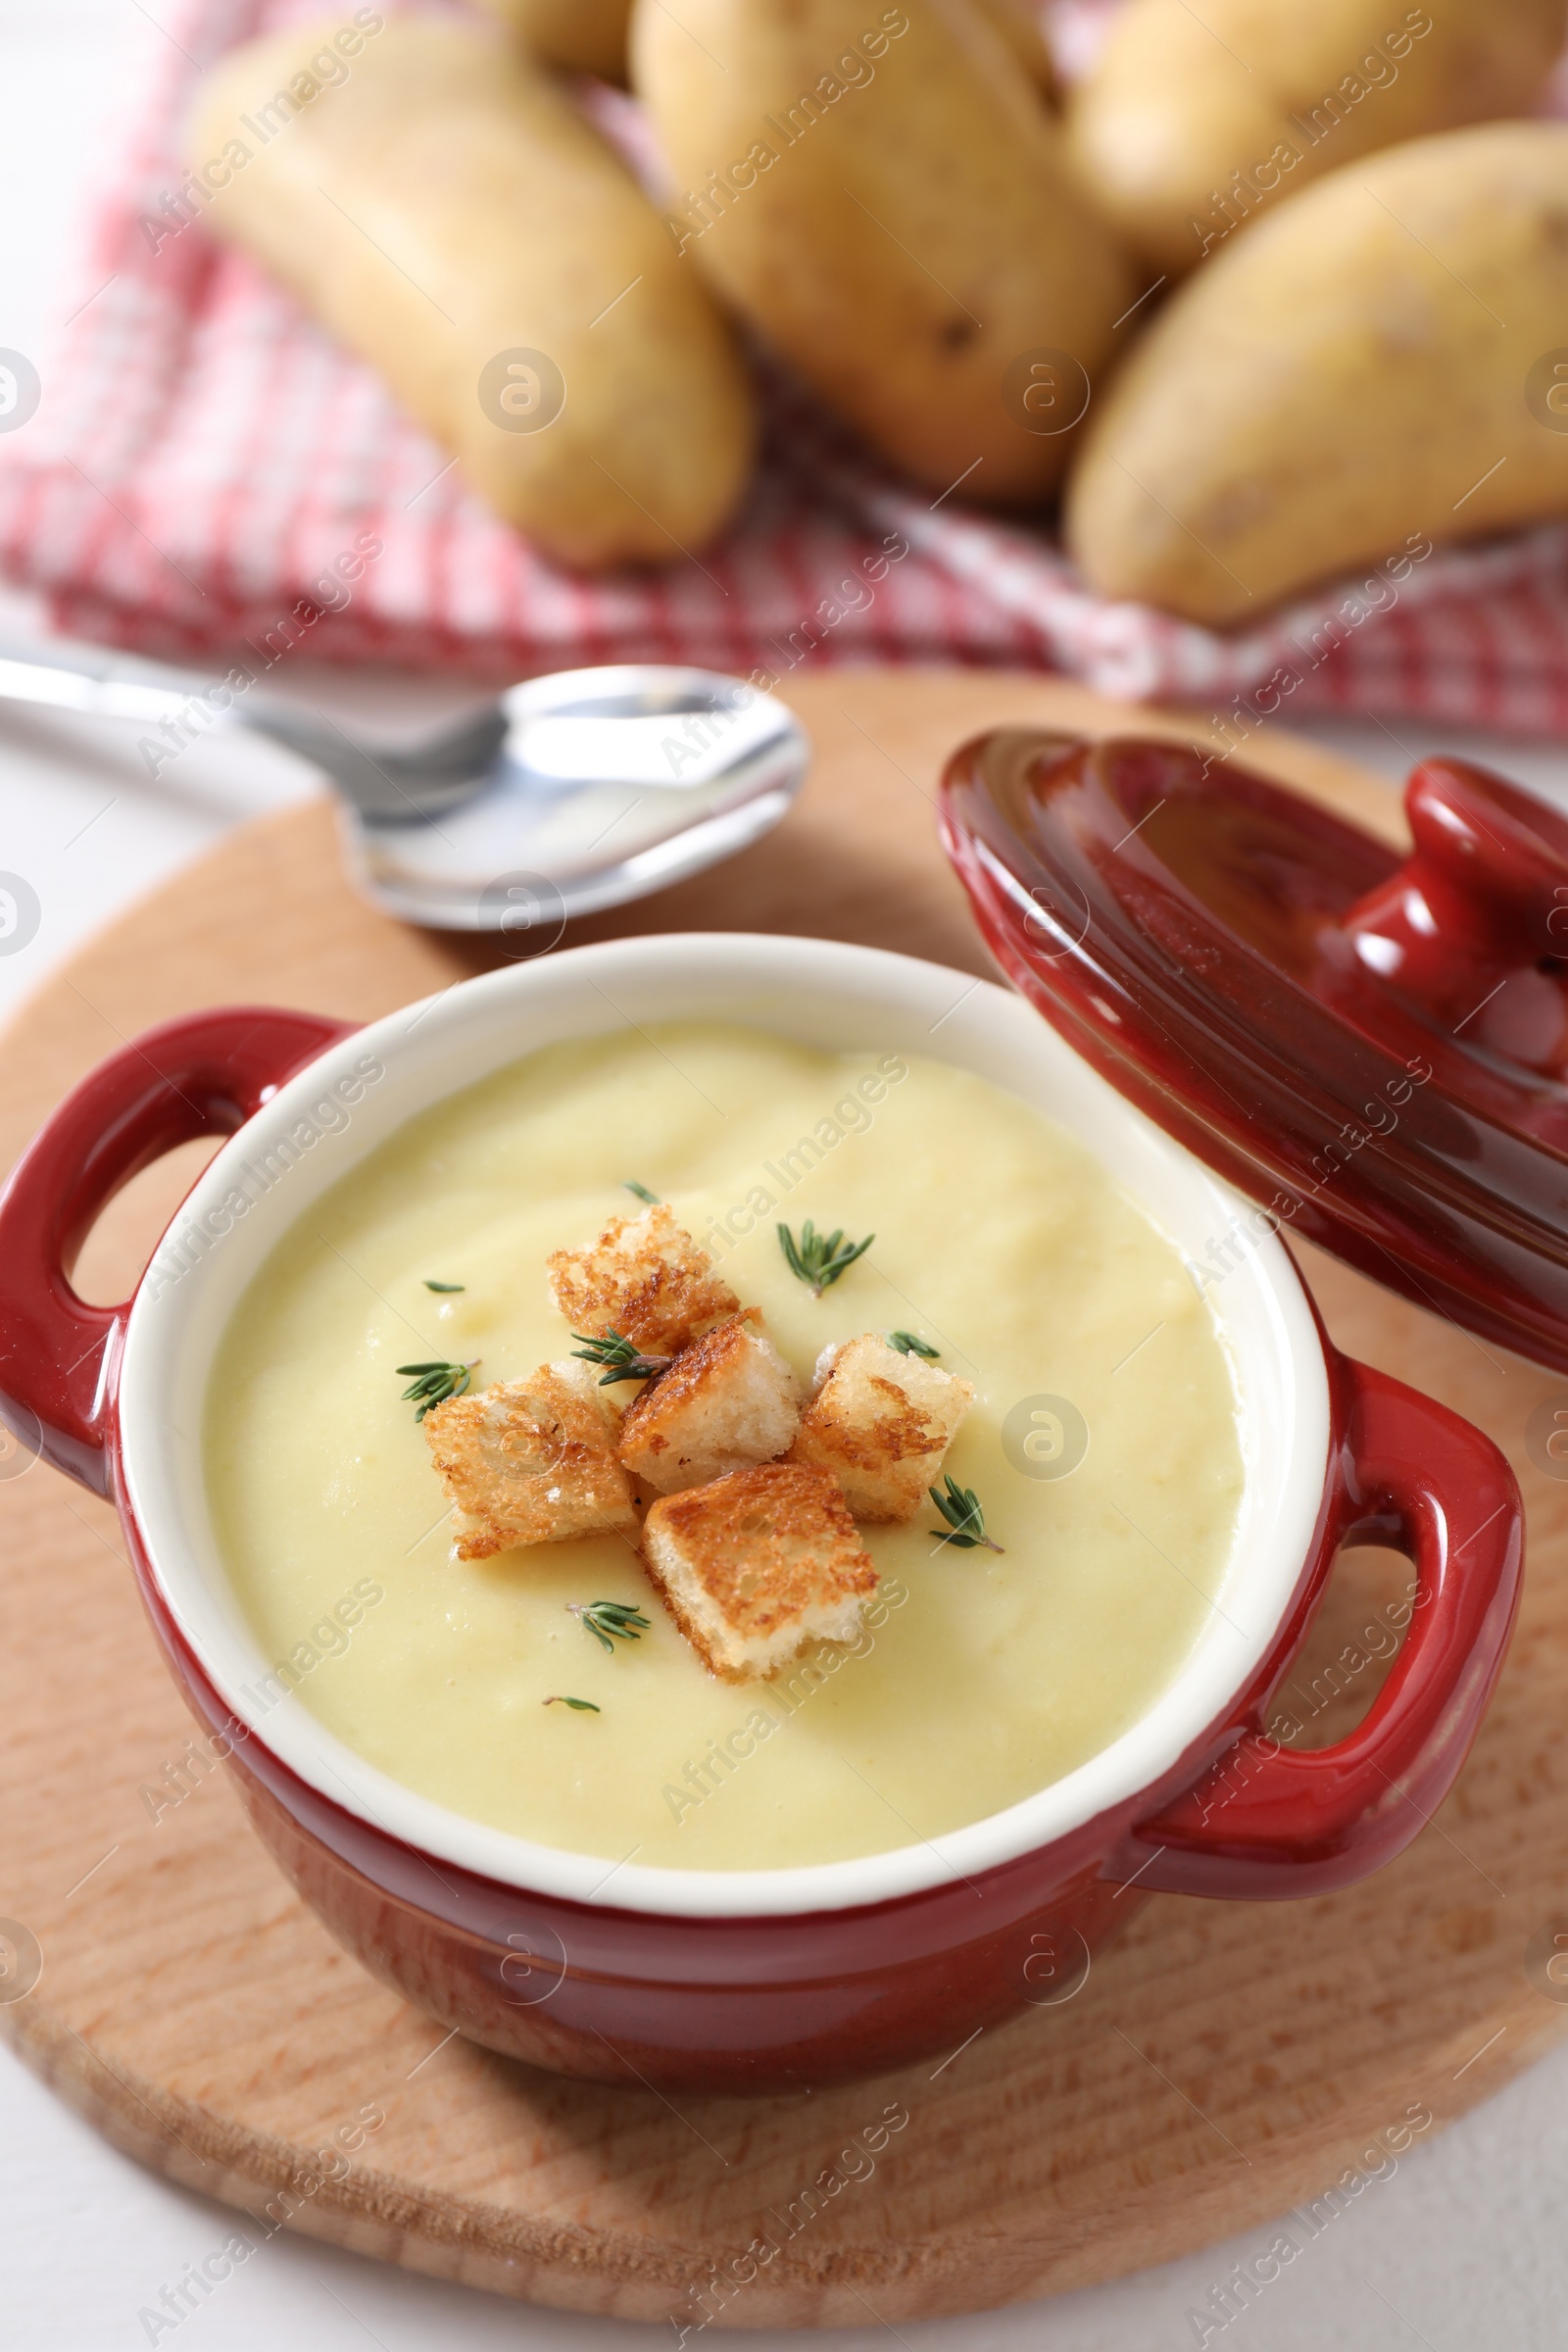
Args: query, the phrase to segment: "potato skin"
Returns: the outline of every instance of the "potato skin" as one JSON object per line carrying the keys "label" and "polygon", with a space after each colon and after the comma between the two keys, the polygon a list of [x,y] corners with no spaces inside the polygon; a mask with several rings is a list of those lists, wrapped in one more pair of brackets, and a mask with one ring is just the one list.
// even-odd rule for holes
{"label": "potato skin", "polygon": [[1430,9],[1396,0],[1207,0],[1197,13],[1182,0],[1127,0],[1097,68],[1073,95],[1067,113],[1070,154],[1083,183],[1136,251],[1174,277],[1188,270],[1250,216],[1366,153],[1429,132],[1530,112],[1565,40],[1566,0],[1434,0]]}
{"label": "potato skin", "polygon": [[1042,350],[1066,351],[1095,382],[1112,349],[1114,323],[1139,292],[1120,250],[1069,181],[1056,126],[990,21],[966,0],[682,0],[679,24],[660,0],[637,0],[632,26],[632,69],[681,190],[670,215],[684,257],[884,455],[929,487],[1004,504],[1042,497],[1061,474],[1071,434],[1029,426],[1015,390],[1008,407],[1002,382],[1010,366]]}
{"label": "potato skin", "polygon": [[1054,106],[1061,94],[1054,59],[1033,0],[975,0],[977,5],[993,25],[1030,80]]}
{"label": "potato skin", "polygon": [[588,73],[614,83],[624,83],[627,76],[627,38],[631,0],[483,0],[486,7],[514,30],[534,56],[561,69]]}
{"label": "potato skin", "polygon": [[1484,125],[1407,143],[1320,181],[1214,256],[1154,320],[1090,423],[1065,499],[1068,546],[1092,585],[1103,595],[1140,599],[1196,621],[1224,625],[1262,613],[1279,598],[1421,538],[1465,538],[1568,512],[1566,393],[1546,408],[1553,358],[1561,350],[1568,387],[1568,125],[1537,121]]}
{"label": "potato skin", "polygon": [[[203,219],[280,277],[329,329],[378,368],[402,404],[460,461],[472,487],[551,557],[579,569],[668,560],[710,537],[728,517],[748,477],[754,443],[753,398],[730,335],[697,277],[679,266],[663,224],[626,171],[543,73],[504,51],[499,40],[445,19],[391,20],[331,81],[330,30],[292,30],[236,52],[207,75],[188,144],[196,169],[227,152],[231,169]],[[511,430],[480,400],[480,374],[501,353],[542,351],[564,378],[564,405],[543,430]]]}

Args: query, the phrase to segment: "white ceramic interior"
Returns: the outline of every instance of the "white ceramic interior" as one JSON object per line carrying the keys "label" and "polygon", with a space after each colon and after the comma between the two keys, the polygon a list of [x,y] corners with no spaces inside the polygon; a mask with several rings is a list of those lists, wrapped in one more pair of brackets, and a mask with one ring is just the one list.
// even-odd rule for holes
{"label": "white ceramic interior", "polygon": [[[230,1230],[190,1249],[190,1271],[144,1282],[128,1322],[120,1406],[128,1494],[171,1612],[226,1704],[308,1785],[426,1852],[509,1885],[615,1907],[699,1915],[791,1912],[865,1904],[978,1872],[1048,1842],[1159,1780],[1251,1676],[1277,1631],[1301,1572],[1320,1505],[1329,1452],[1327,1369],[1309,1306],[1285,1249],[1266,1238],[1210,1294],[1235,1366],[1248,1476],[1238,1533],[1217,1604],[1178,1679],[1135,1726],[1074,1772],[1014,1806],[940,1838],[835,1864],[753,1873],[675,1871],[561,1850],[479,1825],[413,1793],[335,1740],[294,1694],[269,1706],[250,1690],[270,1668],[230,1589],[209,1517],[199,1441],[206,1385],[220,1336],[240,1296],[287,1225],[416,1112],[545,1044],[638,1023],[718,1016],[828,1050],[888,1049],[953,1061],[1025,1100],[1079,1136],[1195,1263],[1234,1224],[1239,1197],[1119,1097],[1015,994],[930,963],[847,945],[747,934],[639,938],[550,955],[461,985],[356,1032],[284,1086],[214,1158],[170,1232],[174,1247],[222,1204],[243,1169],[300,1125],[324,1131]],[[348,1113],[311,1119],[311,1106],[368,1054],[385,1068]]]}

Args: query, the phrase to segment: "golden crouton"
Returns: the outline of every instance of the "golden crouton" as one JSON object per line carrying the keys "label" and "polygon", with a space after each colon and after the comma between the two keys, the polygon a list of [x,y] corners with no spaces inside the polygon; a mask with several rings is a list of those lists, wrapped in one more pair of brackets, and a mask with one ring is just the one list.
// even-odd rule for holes
{"label": "golden crouton", "polygon": [[615,1457],[614,1424],[588,1366],[569,1358],[543,1365],[528,1378],[450,1399],[427,1413],[423,1426],[435,1466],[454,1507],[454,1559],[478,1559],[517,1546],[611,1531],[634,1537],[637,1525],[629,1481]]}
{"label": "golden crouton", "polygon": [[789,1450],[799,1425],[801,1394],[793,1369],[756,1323],[756,1309],[710,1331],[676,1355],[668,1370],[640,1390],[621,1422],[618,1449],[620,1462],[662,1494],[707,1484],[740,1468],[775,1459]]}
{"label": "golden crouton", "polygon": [[554,1303],[575,1332],[596,1338],[612,1329],[645,1353],[672,1355],[706,1330],[739,1311],[740,1301],[712,1268],[710,1258],[681,1227],[666,1204],[657,1202],[635,1218],[613,1218],[595,1244],[573,1250],[557,1250],[547,1260]]}
{"label": "golden crouton", "polygon": [[649,1574],[680,1629],[712,1672],[734,1682],[764,1678],[776,1673],[811,1641],[852,1642],[859,1635],[859,1601],[876,1589],[877,1572],[860,1544],[840,1489],[832,1477],[791,1464],[767,1464],[738,1471],[714,1483],[657,1500],[644,1523],[644,1551]]}
{"label": "golden crouton", "polygon": [[971,1385],[915,1356],[899,1353],[878,1335],[866,1334],[837,1348],[806,1411],[790,1458],[830,1473],[840,1482],[855,1519],[874,1523],[902,1523],[916,1515],[974,1396]]}

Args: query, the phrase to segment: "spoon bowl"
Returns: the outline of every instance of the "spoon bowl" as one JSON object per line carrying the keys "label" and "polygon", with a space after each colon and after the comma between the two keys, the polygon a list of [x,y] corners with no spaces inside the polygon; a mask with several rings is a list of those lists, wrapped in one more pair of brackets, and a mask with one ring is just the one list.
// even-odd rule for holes
{"label": "spoon bowl", "polygon": [[776,825],[805,778],[810,748],[797,718],[776,699],[718,672],[649,664],[560,672],[511,689],[498,706],[502,731],[478,782],[425,812],[380,813],[344,806],[344,853],[360,888],[403,918],[452,929],[507,932],[531,955],[552,945],[568,919],[662,889],[741,850]]}

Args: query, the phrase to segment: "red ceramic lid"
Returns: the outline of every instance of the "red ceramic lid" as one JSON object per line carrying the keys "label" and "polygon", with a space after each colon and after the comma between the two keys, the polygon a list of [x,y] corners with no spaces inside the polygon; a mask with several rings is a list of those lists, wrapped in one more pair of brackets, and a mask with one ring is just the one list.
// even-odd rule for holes
{"label": "red ceramic lid", "polygon": [[[1120,1091],[1270,1212],[1283,1232],[1304,1235],[1382,1282],[1520,1352],[1568,1371],[1568,820],[1497,778],[1459,761],[1429,760],[1412,772],[1405,799],[1415,844],[1408,857],[1284,787],[1186,747],[1136,737],[1095,743],[1004,730],[968,743],[951,761],[943,786],[943,836],[993,951],[1018,988]],[[1215,1237],[1206,1270],[1219,1279],[1264,1223],[1255,1216]]]}

